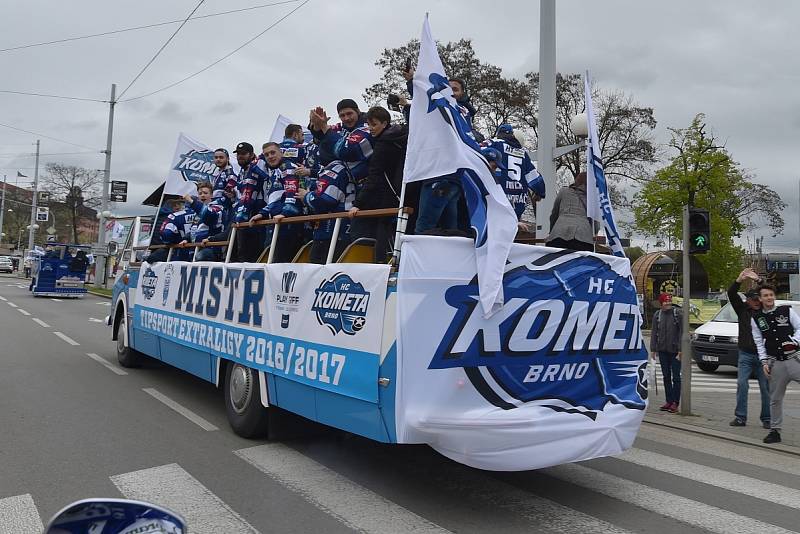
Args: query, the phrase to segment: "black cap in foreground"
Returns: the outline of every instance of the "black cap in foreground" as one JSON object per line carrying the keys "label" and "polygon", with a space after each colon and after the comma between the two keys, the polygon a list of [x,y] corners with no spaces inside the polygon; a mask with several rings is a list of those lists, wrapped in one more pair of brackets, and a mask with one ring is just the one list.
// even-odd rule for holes
{"label": "black cap in foreground", "polygon": [[234,153],[254,153],[254,149],[252,144],[245,142],[239,142],[234,150]]}

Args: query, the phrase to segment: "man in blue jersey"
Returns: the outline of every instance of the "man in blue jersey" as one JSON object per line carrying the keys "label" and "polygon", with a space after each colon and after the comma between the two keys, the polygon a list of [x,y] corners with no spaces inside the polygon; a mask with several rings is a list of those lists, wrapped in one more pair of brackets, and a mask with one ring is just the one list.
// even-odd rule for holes
{"label": "man in blue jersey", "polygon": [[[269,178],[265,160],[256,158],[253,147],[250,143],[242,142],[237,145],[235,152],[241,169],[238,188],[240,193],[239,198],[234,208],[234,222],[240,223],[249,221],[251,217],[260,211],[265,206],[265,183]],[[237,261],[244,262],[252,262],[257,260],[264,248],[265,231],[264,226],[249,228],[240,228],[237,233],[236,240]]]}
{"label": "man in blue jersey", "polygon": [[237,200],[237,193],[238,177],[234,171],[230,163],[229,152],[223,148],[217,148],[214,153],[214,163],[217,168],[214,174],[214,180],[212,194],[212,199],[218,202],[224,209],[224,218],[223,223],[226,228],[231,221],[233,214],[233,206]]}
{"label": "man in blue jersey", "polygon": [[489,162],[495,164],[494,174],[497,182],[503,189],[518,218],[518,228],[523,231],[528,231],[527,225],[521,221],[529,197],[534,203],[544,198],[546,193],[544,180],[536,169],[527,152],[515,135],[512,126],[508,124],[502,124],[498,129],[496,137],[482,142],[482,152]]}
{"label": "man in blue jersey", "polygon": [[[212,199],[212,184],[205,182],[197,185],[197,197],[188,194],[183,197],[191,209],[195,214],[194,221],[190,229],[191,241],[195,243],[200,243],[212,236],[222,232],[224,225],[224,209],[221,199]],[[204,247],[195,250],[195,261],[220,261],[223,253],[219,247]]]}
{"label": "man in blue jersey", "polygon": [[[186,207],[184,199],[180,198],[167,201],[172,211],[163,222],[159,230],[159,235],[162,243],[168,245],[185,244],[189,242],[191,234],[191,228],[194,221],[194,212]],[[191,261],[191,253],[190,249],[174,249],[171,258],[174,261]],[[168,253],[168,249],[159,249],[149,256],[148,262],[162,261],[166,260]]]}
{"label": "man in blue jersey", "polygon": [[[249,220],[251,224],[261,219],[272,218],[276,220],[303,215],[304,208],[303,201],[307,191],[301,187],[300,178],[294,174],[297,167],[289,161],[283,158],[280,145],[273,142],[265,143],[264,153],[268,171],[270,174],[269,187],[265,195],[266,203],[264,207]],[[302,245],[303,229],[302,223],[281,225],[272,262],[290,262]]]}

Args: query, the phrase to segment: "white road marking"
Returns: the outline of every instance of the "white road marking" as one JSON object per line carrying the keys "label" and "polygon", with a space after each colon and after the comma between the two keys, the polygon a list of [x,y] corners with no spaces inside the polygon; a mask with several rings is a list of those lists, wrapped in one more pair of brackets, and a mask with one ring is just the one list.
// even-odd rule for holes
{"label": "white road marking", "polygon": [[32,316],[32,320],[41,326],[46,328],[50,328],[50,325],[46,323],[40,319],[33,317]]}
{"label": "white road marking", "polygon": [[5,297],[1,296],[0,295],[0,300],[4,301],[8,301],[7,300]]}
{"label": "white road marking", "polygon": [[269,444],[234,451],[237,455],[258,469],[299,494],[318,508],[335,517],[349,527],[359,532],[389,534],[410,532],[419,533],[448,533],[445,529],[361,486],[300,453],[282,444]]}
{"label": "white road marking", "polygon": [[[786,462],[788,456],[760,448],[738,444],[722,439],[701,436],[688,432],[683,432],[647,424],[643,424],[639,432],[639,437],[660,443],[672,445],[686,449],[697,451],[709,451],[715,456],[749,464],[760,467],[781,471],[800,476],[800,462]],[[760,422],[754,423],[760,426]]]}
{"label": "white road marking", "polygon": [[791,531],[722,509],[663,491],[609,474],[597,471],[579,464],[567,464],[544,470],[545,474],[604,495],[677,520],[708,531],[723,534],[734,532],[744,534],[783,534]]}
{"label": "white road marking", "polygon": [[199,415],[175,401],[153,388],[143,388],[144,391],[170,408],[180,414],[207,431],[215,431],[219,429],[214,425]]}
{"label": "white road marking", "polygon": [[105,322],[103,320],[91,317],[87,320],[90,322],[94,322],[101,323]]}
{"label": "white road marking", "polygon": [[97,302],[96,304],[100,305],[109,306],[111,305],[110,302]]}
{"label": "white road marking", "polygon": [[181,515],[187,522],[193,533],[202,534],[232,533],[230,534],[249,533],[259,534],[257,530],[200,482],[177,464],[170,464],[113,476],[109,478],[126,498],[150,502],[163,506]]}
{"label": "white road marking", "polygon": [[7,287],[13,287],[16,285],[14,284],[6,284]]}
{"label": "white road marking", "polygon": [[641,449],[633,448],[624,453],[617,458],[631,463],[699,482],[779,504],[793,508],[800,508],[800,490],[795,489],[714,468]]}
{"label": "white road marking", "polygon": [[123,376],[128,374],[127,372],[115,366],[109,362],[104,358],[94,353],[87,353],[87,356],[91,358],[118,375]]}
{"label": "white road marking", "polygon": [[17,308],[17,311],[26,316],[30,316],[31,314],[27,311],[23,309],[19,308]]}
{"label": "white road marking", "polygon": [[80,345],[80,344],[68,336],[58,331],[54,331],[53,333],[64,341],[71,345],[76,346]]}
{"label": "white road marking", "polygon": [[8,301],[7,300],[7,304],[11,307],[16,308],[18,307],[15,303]]}
{"label": "white road marking", "polygon": [[62,302],[62,300],[57,298],[50,298],[51,301],[58,302]]}
{"label": "white road marking", "polygon": [[37,533],[43,532],[44,527],[38,511],[30,494],[26,494],[0,499],[0,518],[2,518],[2,523],[0,523],[0,534]]}

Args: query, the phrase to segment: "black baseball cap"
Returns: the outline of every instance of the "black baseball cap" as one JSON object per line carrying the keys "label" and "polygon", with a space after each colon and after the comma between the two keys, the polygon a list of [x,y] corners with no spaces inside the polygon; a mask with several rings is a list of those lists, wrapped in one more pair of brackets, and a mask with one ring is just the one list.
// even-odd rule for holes
{"label": "black baseball cap", "polygon": [[234,153],[244,152],[245,153],[254,153],[254,149],[252,144],[245,142],[239,142],[234,150]]}
{"label": "black baseball cap", "polygon": [[746,292],[745,293],[745,297],[748,299],[759,299],[760,297],[760,291],[757,289],[751,289]]}

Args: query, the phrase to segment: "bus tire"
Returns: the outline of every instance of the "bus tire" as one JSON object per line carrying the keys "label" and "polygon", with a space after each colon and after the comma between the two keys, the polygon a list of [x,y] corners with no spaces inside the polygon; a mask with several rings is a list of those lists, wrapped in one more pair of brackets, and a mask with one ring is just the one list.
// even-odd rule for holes
{"label": "bus tire", "polygon": [[123,309],[122,316],[117,324],[116,340],[117,358],[120,365],[127,368],[135,368],[141,366],[144,355],[130,347],[128,341],[127,318]]}
{"label": "bus tire", "polygon": [[231,427],[236,434],[245,438],[257,438],[266,436],[268,431],[268,420],[269,414],[268,409],[261,404],[260,395],[259,373],[255,370],[237,363],[229,362],[225,369],[224,397],[225,401],[227,418]]}

